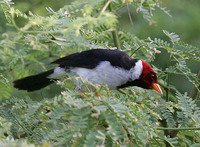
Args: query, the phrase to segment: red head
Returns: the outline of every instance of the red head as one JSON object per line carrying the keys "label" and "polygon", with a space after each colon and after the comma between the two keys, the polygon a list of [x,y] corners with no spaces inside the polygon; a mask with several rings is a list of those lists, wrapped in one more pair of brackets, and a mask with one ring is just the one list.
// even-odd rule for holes
{"label": "red head", "polygon": [[145,82],[146,87],[145,88],[149,89],[153,89],[160,93],[161,95],[162,93],[162,91],[157,81],[157,77],[155,72],[153,70],[146,62],[142,61],[143,66],[143,70],[141,76],[140,75],[140,79],[144,84]]}

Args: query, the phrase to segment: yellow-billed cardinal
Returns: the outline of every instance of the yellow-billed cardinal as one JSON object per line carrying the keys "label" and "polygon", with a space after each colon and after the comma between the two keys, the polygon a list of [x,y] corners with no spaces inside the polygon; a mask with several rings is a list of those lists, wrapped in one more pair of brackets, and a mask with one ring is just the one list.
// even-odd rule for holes
{"label": "yellow-billed cardinal", "polygon": [[31,91],[38,90],[52,83],[62,75],[65,75],[66,73],[78,75],[84,79],[87,79],[94,84],[102,84],[103,82],[108,85],[109,89],[117,89],[126,87],[131,86],[136,86],[141,87],[147,89],[154,89],[162,95],[162,91],[157,81],[157,77],[155,73],[149,65],[145,62],[141,60],[135,59],[131,59],[127,54],[123,52],[118,50],[98,49],[91,49],[93,50],[84,51],[79,53],[75,53],[59,59],[51,63],[58,64],[59,66],[51,70],[34,75],[30,76],[14,81],[14,87],[18,89],[23,90]]}

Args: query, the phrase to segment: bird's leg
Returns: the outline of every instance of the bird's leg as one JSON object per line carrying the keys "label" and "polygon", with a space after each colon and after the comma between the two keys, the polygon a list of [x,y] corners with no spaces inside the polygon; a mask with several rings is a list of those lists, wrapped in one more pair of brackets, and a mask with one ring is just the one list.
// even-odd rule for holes
{"label": "bird's leg", "polygon": [[[81,91],[79,87],[77,85],[81,86],[80,85],[82,86],[82,82],[81,84],[80,81],[76,80],[76,86],[75,90],[85,98],[87,98],[87,95]],[[88,87],[87,88],[85,87],[88,91],[93,92],[97,93],[96,94],[96,97],[100,97],[100,96],[97,92],[95,88],[89,85],[84,85]]]}
{"label": "bird's leg", "polygon": [[101,97],[101,95],[97,94],[96,93],[96,97]]}
{"label": "bird's leg", "polygon": [[78,91],[79,95],[80,94],[85,98],[87,98],[87,95],[81,91]]}
{"label": "bird's leg", "polygon": [[89,87],[90,92],[94,92],[96,95],[96,97],[100,97],[100,93],[99,95],[97,91],[94,87]]}
{"label": "bird's leg", "polygon": [[87,98],[87,95],[81,91],[77,86],[76,88],[75,88],[77,92],[85,98]]}

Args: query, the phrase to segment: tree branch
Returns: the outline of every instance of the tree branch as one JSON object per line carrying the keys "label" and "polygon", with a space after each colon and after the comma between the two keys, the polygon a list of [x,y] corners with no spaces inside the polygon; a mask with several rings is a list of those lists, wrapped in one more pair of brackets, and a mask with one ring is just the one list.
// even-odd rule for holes
{"label": "tree branch", "polygon": [[[198,89],[194,86],[193,87],[191,91],[189,96],[194,100],[196,101],[197,99],[197,97],[199,93]],[[200,71],[199,69],[198,75],[198,79],[200,79]],[[198,88],[200,89],[200,84]]]}
{"label": "tree branch", "polygon": [[[120,43],[119,39],[118,34],[116,29],[112,31],[112,35],[114,43],[114,46],[118,48],[116,49],[121,49],[120,44]],[[109,10],[112,11],[112,7],[110,3],[109,8]]]}
{"label": "tree branch", "polygon": [[194,127],[180,128],[168,128],[158,127],[155,129],[160,130],[172,130],[177,131],[190,130],[200,130],[200,127]]}

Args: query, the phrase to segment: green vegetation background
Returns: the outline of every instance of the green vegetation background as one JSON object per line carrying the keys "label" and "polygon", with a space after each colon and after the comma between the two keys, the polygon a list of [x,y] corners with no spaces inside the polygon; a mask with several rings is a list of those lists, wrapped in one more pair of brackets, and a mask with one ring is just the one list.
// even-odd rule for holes
{"label": "green vegetation background", "polygon": [[[0,1],[4,6],[4,12],[8,12],[7,18],[11,18],[10,25],[6,21],[1,8],[0,11],[0,40],[0,44],[2,48],[0,51],[0,72],[0,97],[4,98],[0,106],[0,147],[2,142],[8,141],[8,143],[24,141],[29,143],[42,144],[49,146],[58,143],[65,145],[70,143],[74,146],[82,145],[89,146],[93,144],[101,146],[121,145],[156,146],[198,146],[200,143],[200,111],[198,94],[193,94],[188,97],[193,86],[199,87],[199,80],[196,75],[199,69],[200,53],[199,48],[200,42],[200,30],[199,1],[190,0],[163,0],[161,8],[153,11],[155,22],[150,23],[144,19],[142,13],[136,13],[137,4],[142,2],[141,9],[146,10],[152,10],[151,8],[158,5],[157,0],[148,0],[144,1],[136,0],[129,7],[134,25],[131,24],[125,4],[121,5],[122,1],[117,1],[120,3],[112,3],[112,11],[117,10],[118,19],[107,10],[102,12],[104,6],[112,1],[77,1],[89,3],[84,7],[82,17],[78,17],[82,5],[77,9],[75,1],[47,0],[43,1],[35,0],[15,0],[12,6],[20,10],[14,10],[4,1]],[[122,49],[133,56],[143,59],[151,64],[159,77],[159,81],[165,94],[162,96],[152,90],[136,90],[132,87],[119,91],[114,91],[108,90],[96,85],[97,93],[102,91],[101,97],[96,97],[95,93],[86,90],[88,97],[84,98],[75,91],[73,86],[66,86],[69,82],[61,82],[61,87],[54,84],[49,87],[42,90],[31,93],[16,90],[12,86],[12,81],[18,78],[49,69],[55,66],[48,64],[53,60],[68,53],[72,53],[84,49],[100,47],[113,47],[112,28],[112,24],[118,21],[120,25],[117,32],[122,44]],[[68,18],[65,12],[69,10],[70,6],[71,13],[77,10],[75,19]],[[172,16],[170,17],[160,10],[166,6]],[[85,12],[92,6],[98,6],[87,14]],[[23,13],[28,14],[30,10],[34,14],[27,17]],[[57,10],[67,4],[69,4],[66,9]],[[62,84],[66,87],[60,95]],[[75,32],[82,34],[76,37]],[[13,17],[20,14],[23,17]],[[59,13],[54,13],[51,8]],[[86,29],[81,27],[86,24]],[[88,18],[92,20],[89,24]],[[49,12],[44,8],[49,8]],[[101,25],[97,26],[98,21]],[[136,48],[140,49],[135,52]]]}
{"label": "green vegetation background", "polygon": [[[200,0],[162,0],[162,5],[169,10],[172,17],[170,17],[160,10],[159,9],[153,12],[154,14],[153,19],[156,21],[155,24],[150,25],[147,20],[143,19],[142,14],[140,13],[136,13],[135,9],[130,7],[130,10],[133,21],[133,25],[131,25],[130,20],[128,16],[127,9],[125,8],[120,9],[119,12],[120,17],[119,22],[124,29],[133,33],[141,39],[145,39],[149,36],[152,38],[160,38],[164,40],[168,40],[167,36],[161,31],[164,29],[170,32],[174,32],[179,35],[182,41],[195,46],[200,47],[200,4]],[[60,10],[58,9],[64,5],[69,4],[73,1],[71,0],[13,0],[15,3],[14,7],[25,13],[29,11],[34,12],[32,13],[44,16],[48,15],[48,11],[44,8],[51,7],[55,11]],[[186,92],[184,91],[190,92],[192,88],[192,84],[188,82],[186,78],[183,76],[172,75],[172,84],[178,87],[181,92]],[[161,54],[158,54],[156,59],[153,64],[158,67],[161,68],[161,67],[165,68],[167,65],[168,56],[166,52],[163,51]],[[6,21],[3,13],[0,11],[0,34],[9,31],[10,27],[6,26]],[[192,61],[188,61],[186,65],[191,68],[192,72],[197,74],[199,69],[200,65]],[[25,23],[23,19],[18,19],[17,22],[18,25],[22,25]]]}

